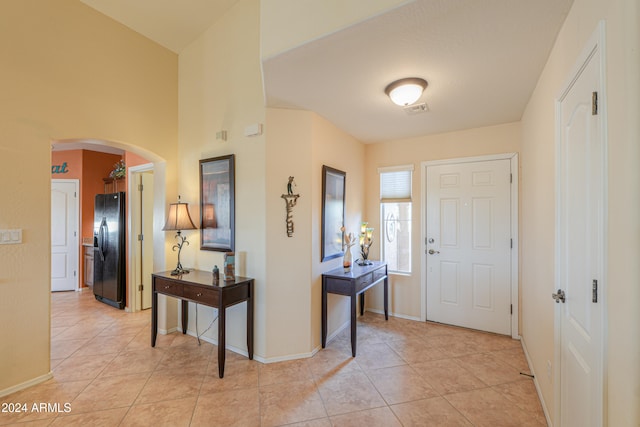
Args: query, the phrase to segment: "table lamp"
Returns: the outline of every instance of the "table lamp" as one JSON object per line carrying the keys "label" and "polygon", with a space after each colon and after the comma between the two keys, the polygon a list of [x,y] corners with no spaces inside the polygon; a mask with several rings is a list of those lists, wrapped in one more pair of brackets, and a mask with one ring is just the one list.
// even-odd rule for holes
{"label": "table lamp", "polygon": [[178,259],[176,269],[171,272],[171,275],[187,274],[189,271],[183,268],[181,264],[180,257],[181,250],[184,244],[190,245],[185,236],[180,235],[182,230],[192,230],[197,228],[192,221],[188,208],[188,203],[184,203],[180,202],[180,196],[178,196],[178,202],[170,204],[168,215],[163,231],[177,231],[176,237],[179,242],[172,247],[173,251],[178,250]]}

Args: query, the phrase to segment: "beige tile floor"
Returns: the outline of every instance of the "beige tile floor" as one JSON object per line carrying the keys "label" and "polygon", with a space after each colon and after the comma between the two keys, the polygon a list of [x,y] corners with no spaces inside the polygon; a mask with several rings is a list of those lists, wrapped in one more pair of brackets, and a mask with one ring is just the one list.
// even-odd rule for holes
{"label": "beige tile floor", "polygon": [[[367,312],[358,322],[358,357],[351,358],[348,329],[342,332],[312,358],[264,365],[228,351],[224,380],[217,377],[217,348],[205,342],[199,347],[195,338],[177,333],[159,337],[156,349],[149,346],[150,311],[132,314],[117,310],[94,300],[91,292],[52,294],[51,361],[54,379],[0,399],[0,403],[27,403],[27,412],[0,413],[0,425],[59,426],[307,426],[311,427],[334,426],[545,426],[546,422],[532,380],[520,372],[529,373],[520,343],[507,337],[436,324],[392,318],[385,322],[383,316]],[[60,411],[31,411],[33,403],[59,404]]]}

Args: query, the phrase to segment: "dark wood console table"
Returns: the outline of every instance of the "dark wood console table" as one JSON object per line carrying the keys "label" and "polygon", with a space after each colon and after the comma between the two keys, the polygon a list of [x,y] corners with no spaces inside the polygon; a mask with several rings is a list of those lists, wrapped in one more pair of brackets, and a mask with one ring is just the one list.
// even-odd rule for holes
{"label": "dark wood console table", "polygon": [[152,298],[151,347],[155,346],[157,334],[157,317],[158,293],[181,299],[182,303],[182,333],[186,334],[188,319],[188,301],[208,306],[218,308],[218,355],[219,377],[223,379],[225,362],[225,340],[226,308],[245,301],[247,302],[247,343],[249,359],[253,359],[253,312],[254,278],[236,277],[235,281],[228,281],[220,280],[217,284],[213,284],[213,277],[211,272],[195,270],[187,274],[172,276],[170,271],[152,274],[153,289]]}
{"label": "dark wood console table", "polygon": [[330,293],[349,296],[351,300],[351,336],[352,356],[356,357],[356,299],[357,295],[361,295],[360,304],[360,314],[362,315],[364,311],[364,291],[381,282],[384,282],[384,307],[385,319],[388,320],[388,279],[386,262],[380,261],[372,261],[372,265],[364,266],[360,266],[355,263],[352,267],[350,272],[345,273],[343,267],[337,268],[322,275],[322,348],[326,348],[327,330],[327,294]]}

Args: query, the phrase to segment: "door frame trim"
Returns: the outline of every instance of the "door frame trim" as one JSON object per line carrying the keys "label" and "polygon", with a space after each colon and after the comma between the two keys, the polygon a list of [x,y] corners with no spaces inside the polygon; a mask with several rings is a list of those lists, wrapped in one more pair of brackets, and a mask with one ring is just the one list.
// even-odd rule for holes
{"label": "door frame trim", "polygon": [[426,257],[424,255],[427,249],[426,238],[427,233],[426,226],[426,210],[427,190],[426,179],[428,167],[442,165],[497,160],[510,160],[510,164],[512,176],[511,195],[511,234],[513,241],[510,264],[511,270],[510,278],[511,302],[513,309],[511,317],[511,338],[520,339],[519,330],[519,243],[518,235],[519,227],[518,219],[519,215],[518,211],[519,167],[518,153],[504,153],[500,154],[446,159],[421,162],[421,189],[420,193],[421,231],[421,319],[426,319],[427,313],[426,305],[427,285]]}
{"label": "door frame trim", "polygon": [[[80,257],[83,256],[83,251],[80,250],[81,245],[80,243],[81,239],[80,239],[82,224],[82,219],[80,205],[80,179],[71,179],[51,178],[51,184],[56,183],[71,183],[75,184],[75,190],[76,194],[75,201],[75,210],[77,222],[76,227],[75,245],[76,249],[75,266],[75,270],[77,273],[77,280],[74,291],[78,292],[82,291],[83,276],[80,273]],[[51,265],[49,269],[50,283],[49,290],[51,293]],[[51,253],[51,240],[50,238],[49,249]]]}
{"label": "door frame trim", "polygon": [[[127,250],[129,254],[128,276],[130,285],[127,300],[131,302],[127,308],[129,312],[141,311],[138,307],[138,293],[135,286],[134,273],[135,265],[138,261],[136,255],[135,246],[138,241],[133,232],[133,203],[131,195],[137,194],[137,182],[134,183],[134,176],[140,173],[147,172],[154,172],[154,185],[155,183],[155,167],[154,163],[151,162],[140,165],[134,166],[128,168],[128,173],[127,180],[128,186],[127,191],[129,207],[127,210],[127,234],[129,237],[127,240]],[[134,203],[139,204],[139,200]],[[155,270],[155,261],[154,263],[154,272]],[[155,253],[155,245],[154,247],[154,255]],[[155,215],[154,220],[155,223]]]}
{"label": "door frame trim", "polygon": [[[607,418],[607,404],[605,386],[607,382],[607,357],[606,344],[608,311],[606,293],[608,273],[607,249],[608,239],[607,229],[608,219],[608,149],[606,71],[606,35],[605,20],[599,22],[576,59],[555,99],[555,121],[554,125],[555,139],[555,189],[556,194],[555,203],[555,236],[554,249],[556,266],[561,262],[559,250],[561,236],[559,212],[561,182],[559,178],[561,170],[561,149],[562,133],[559,125],[561,118],[561,102],[569,92],[596,51],[600,53],[599,73],[598,114],[600,118],[600,135],[602,146],[601,166],[602,170],[602,219],[604,225],[601,230],[602,254],[599,267],[602,273],[598,291],[601,305],[601,317],[600,321],[601,337],[599,353],[599,364],[597,368],[599,390],[602,404],[600,426]],[[562,316],[560,304],[554,304],[554,348],[553,355],[555,368],[553,373],[554,413],[554,419],[559,425],[561,418],[561,343],[562,339],[561,328]],[[560,274],[559,269],[555,267],[552,293],[557,289],[560,281]]]}

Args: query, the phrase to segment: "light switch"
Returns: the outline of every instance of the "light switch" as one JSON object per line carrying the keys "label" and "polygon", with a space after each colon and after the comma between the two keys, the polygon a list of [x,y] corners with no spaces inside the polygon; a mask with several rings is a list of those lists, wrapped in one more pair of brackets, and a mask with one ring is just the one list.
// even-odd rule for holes
{"label": "light switch", "polygon": [[0,244],[15,244],[22,243],[22,229],[13,229],[9,230],[0,230]]}
{"label": "light switch", "polygon": [[14,243],[21,243],[22,241],[22,230],[20,229],[14,229],[16,230],[11,230],[11,241]]}
{"label": "light switch", "polygon": [[245,127],[244,134],[244,135],[248,137],[257,136],[262,134],[262,124],[258,123]]}

